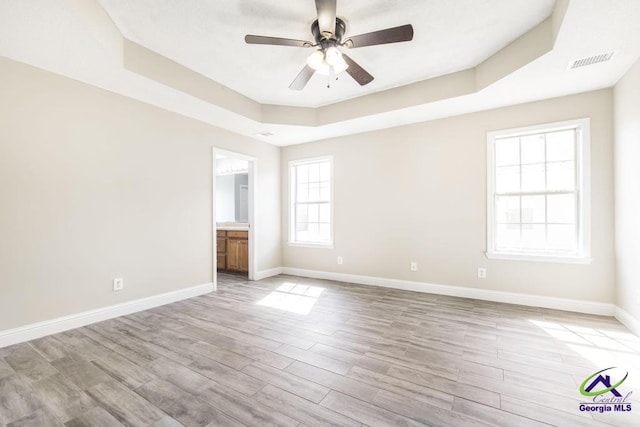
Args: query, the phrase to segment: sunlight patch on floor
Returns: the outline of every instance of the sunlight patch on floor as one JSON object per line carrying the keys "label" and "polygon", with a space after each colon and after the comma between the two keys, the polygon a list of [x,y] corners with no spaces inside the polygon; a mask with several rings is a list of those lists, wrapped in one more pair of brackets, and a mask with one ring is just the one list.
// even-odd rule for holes
{"label": "sunlight patch on floor", "polygon": [[287,282],[279,287],[264,298],[256,303],[258,305],[274,308],[294,313],[308,315],[311,310],[324,290],[324,288]]}
{"label": "sunlight patch on floor", "polygon": [[613,331],[606,327],[596,328],[563,323],[530,319],[531,323],[537,326],[559,342],[563,343],[580,357],[593,365],[593,369],[602,369],[612,367],[618,367],[631,373],[625,384],[637,387],[640,386],[640,352],[640,338],[630,333],[619,331]]}

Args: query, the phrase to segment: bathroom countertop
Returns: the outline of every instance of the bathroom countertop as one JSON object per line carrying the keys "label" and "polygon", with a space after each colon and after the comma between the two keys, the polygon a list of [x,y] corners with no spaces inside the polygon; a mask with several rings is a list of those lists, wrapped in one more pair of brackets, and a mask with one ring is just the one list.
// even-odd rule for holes
{"label": "bathroom countertop", "polygon": [[247,223],[219,223],[216,227],[217,230],[226,231],[248,231],[249,229],[249,224]]}

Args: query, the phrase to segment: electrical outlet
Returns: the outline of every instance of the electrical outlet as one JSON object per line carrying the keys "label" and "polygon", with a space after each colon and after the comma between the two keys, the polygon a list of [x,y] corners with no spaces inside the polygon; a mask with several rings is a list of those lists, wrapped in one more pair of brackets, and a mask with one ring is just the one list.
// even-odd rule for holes
{"label": "electrical outlet", "polygon": [[418,271],[418,266],[417,262],[411,262],[410,266],[410,270],[414,272]]}
{"label": "electrical outlet", "polygon": [[486,277],[486,268],[478,268],[477,271],[477,277],[483,279],[487,278]]}
{"label": "electrical outlet", "polygon": [[124,283],[123,278],[115,278],[113,281],[113,291],[115,292],[123,290],[124,287]]}
{"label": "electrical outlet", "polygon": [[342,265],[343,263],[343,258],[342,256],[338,256],[337,259],[337,263],[338,265]]}

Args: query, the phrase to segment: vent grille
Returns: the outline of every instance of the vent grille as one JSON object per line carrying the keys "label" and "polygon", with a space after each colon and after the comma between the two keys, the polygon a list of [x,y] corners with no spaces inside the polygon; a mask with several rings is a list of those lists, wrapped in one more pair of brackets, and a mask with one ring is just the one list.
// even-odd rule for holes
{"label": "vent grille", "polygon": [[599,63],[609,61],[614,56],[615,52],[608,52],[597,55],[580,59],[574,61],[569,65],[569,69],[573,69],[588,66]]}
{"label": "vent grille", "polygon": [[259,136],[268,137],[275,135],[271,132],[266,131],[258,133]]}

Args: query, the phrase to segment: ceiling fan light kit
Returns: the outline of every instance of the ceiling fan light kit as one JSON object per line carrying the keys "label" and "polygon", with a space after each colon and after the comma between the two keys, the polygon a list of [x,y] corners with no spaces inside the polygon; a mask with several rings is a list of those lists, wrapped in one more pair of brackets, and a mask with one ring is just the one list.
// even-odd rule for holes
{"label": "ceiling fan light kit", "polygon": [[316,72],[322,75],[329,76],[329,81],[334,76],[346,71],[357,83],[363,86],[371,82],[375,78],[347,55],[340,51],[339,48],[355,48],[413,40],[413,26],[407,25],[386,29],[347,38],[343,43],[343,37],[346,31],[346,23],[341,19],[336,17],[336,0],[315,0],[318,18],[311,24],[311,30],[315,43],[299,40],[265,36],[249,35],[245,36],[245,42],[249,44],[262,44],[298,47],[313,47],[318,48],[308,56],[305,66],[289,86],[292,90],[302,90]]}
{"label": "ceiling fan light kit", "polygon": [[318,73],[322,75],[329,76],[333,70],[334,76],[343,72],[348,68],[348,65],[344,59],[341,52],[337,48],[332,46],[325,50],[319,49],[313,52],[307,59],[307,64]]}

